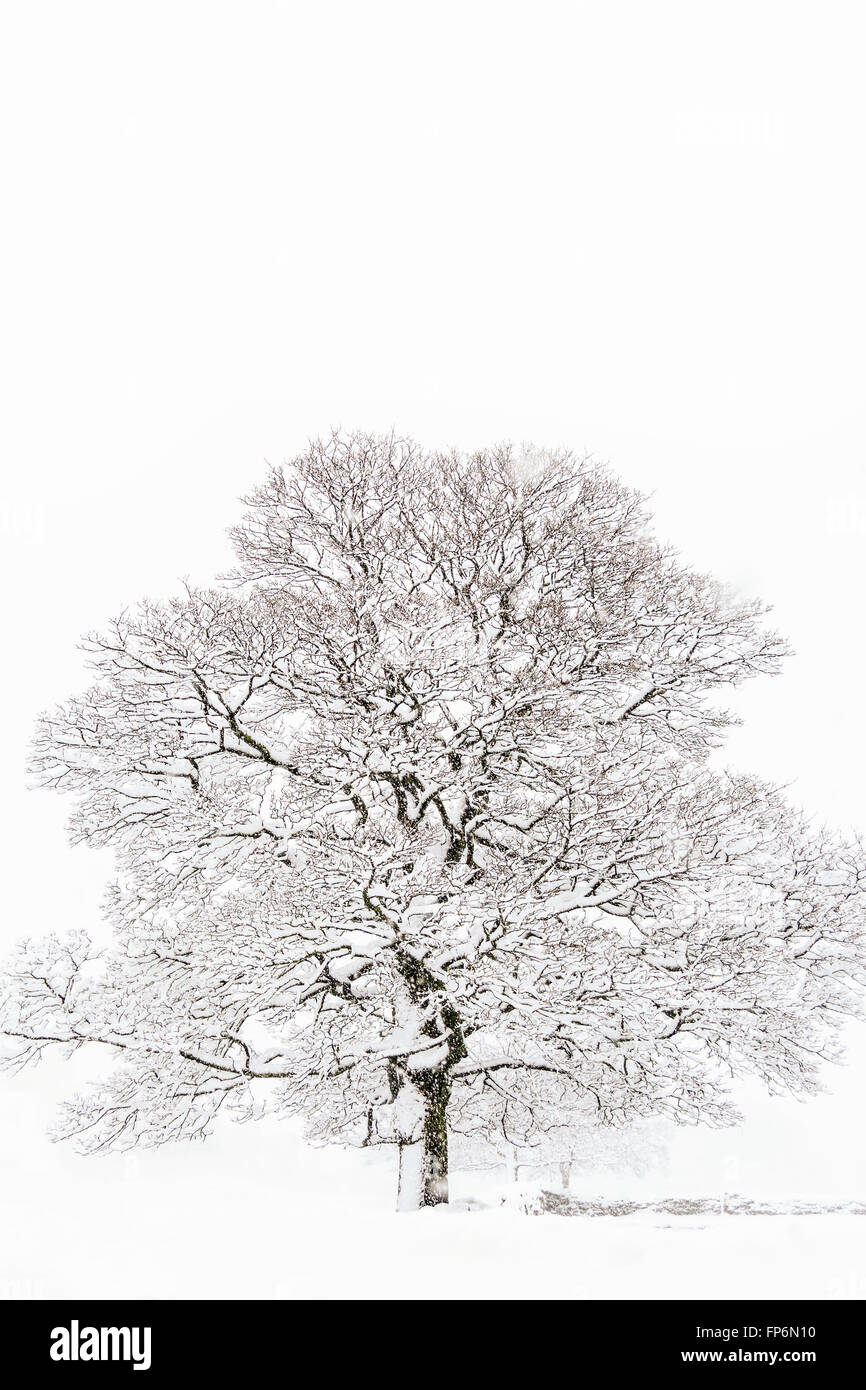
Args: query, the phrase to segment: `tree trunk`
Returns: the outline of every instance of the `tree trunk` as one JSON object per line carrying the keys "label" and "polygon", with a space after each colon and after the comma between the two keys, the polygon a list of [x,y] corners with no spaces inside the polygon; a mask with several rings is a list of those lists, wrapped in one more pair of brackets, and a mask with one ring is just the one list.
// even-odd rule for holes
{"label": "tree trunk", "polygon": [[414,1142],[400,1142],[397,1211],[417,1210],[422,1207],[448,1203],[448,1159],[447,1108],[451,1090],[449,1079],[443,1071],[423,1073],[414,1079],[423,1098],[424,1106],[421,1138]]}
{"label": "tree trunk", "polygon": [[559,1166],[560,1168],[561,1186],[563,1191],[568,1191],[570,1184],[571,1162],[561,1162]]}

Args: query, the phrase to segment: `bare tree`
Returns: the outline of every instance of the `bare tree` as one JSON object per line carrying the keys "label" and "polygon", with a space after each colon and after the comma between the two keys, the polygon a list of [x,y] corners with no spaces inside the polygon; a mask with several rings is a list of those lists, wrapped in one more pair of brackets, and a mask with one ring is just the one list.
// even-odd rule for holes
{"label": "bare tree", "polygon": [[661,1169],[667,1160],[664,1122],[654,1119],[635,1121],[623,1127],[600,1123],[589,1113],[576,1111],[567,1087],[536,1085],[534,1095],[520,1094],[508,1084],[487,1085],[482,1092],[460,1087],[455,1093],[449,1113],[450,1146],[453,1166],[462,1170],[506,1170],[515,1184],[525,1179],[557,1184],[562,1191],[569,1189],[572,1173],[628,1172],[640,1177],[655,1168]]}
{"label": "bare tree", "polygon": [[74,838],[115,849],[118,873],[107,904],[116,944],[100,957],[84,937],[25,945],[6,975],[1,1016],[12,1066],[91,1043],[117,1055],[115,1076],[69,1106],[64,1129],[87,1149],[204,1136],[218,1111],[305,1113],[312,1139],[400,1145],[400,1205],[447,1201],[448,1117],[471,1129],[504,1094],[526,1123],[618,1122],[658,1113],[687,1121],[728,1122],[727,1081],[741,1071],[762,1077],[772,1091],[812,1091],[823,1060],[836,1057],[839,1019],[860,1009],[864,881],[860,848],[809,828],[771,786],[713,769],[708,760],[733,720],[717,703],[725,688],[776,668],[784,649],[756,603],[735,601],[648,536],[642,499],[594,463],[558,453],[427,454],[403,438],[333,435],[269,476],[234,533],[239,568],[217,586],[124,613],[107,633],[85,639],[97,683],[43,719],[33,759],[41,784],[72,794]]}

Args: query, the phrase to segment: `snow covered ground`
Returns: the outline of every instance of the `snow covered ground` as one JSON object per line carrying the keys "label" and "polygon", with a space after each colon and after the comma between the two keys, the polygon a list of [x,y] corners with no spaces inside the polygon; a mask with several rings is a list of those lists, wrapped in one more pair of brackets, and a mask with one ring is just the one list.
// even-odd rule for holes
{"label": "snow covered ground", "polygon": [[[396,1216],[392,1154],[309,1149],[288,1125],[226,1126],[205,1145],[86,1160],[44,1139],[55,1101],[70,1083],[69,1070],[59,1067],[4,1082],[0,1095],[0,1291],[3,1297],[410,1298],[783,1298],[861,1299],[866,1296],[866,1216],[708,1216],[532,1217],[499,1202],[507,1189],[503,1175],[455,1173],[453,1208]],[[751,1102],[744,1127],[724,1132],[686,1131],[674,1137],[667,1167],[638,1180],[626,1174],[582,1174],[572,1185],[578,1195],[649,1197],[741,1192],[771,1199],[862,1197],[866,1194],[866,1160],[856,1139],[857,1070],[842,1071],[836,1092],[807,1104]],[[463,1202],[473,1196],[491,1205],[468,1211]]]}

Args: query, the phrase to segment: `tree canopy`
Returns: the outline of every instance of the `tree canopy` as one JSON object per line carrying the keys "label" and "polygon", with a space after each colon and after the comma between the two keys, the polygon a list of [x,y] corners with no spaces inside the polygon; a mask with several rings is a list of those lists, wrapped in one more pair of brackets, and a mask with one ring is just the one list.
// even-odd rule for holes
{"label": "tree canopy", "polygon": [[725,690],[776,669],[786,649],[758,603],[736,599],[651,537],[643,499],[596,463],[563,453],[510,449],[432,455],[405,438],[334,434],[268,475],[233,533],[238,567],[212,588],[188,587],[170,603],[145,602],[84,642],[96,683],[42,718],[32,761],[40,783],[71,795],[73,838],[115,850],[117,874],[106,903],[115,945],[99,954],[83,936],[24,943],[4,978],[1,1020],[11,1066],[93,1043],[116,1053],[117,1072],[67,1108],[64,1130],[87,1149],[203,1136],[219,1111],[304,1113],[312,1138],[401,1145],[403,1204],[447,1196],[447,1133],[510,1129],[517,1144],[555,1124],[624,1123],[638,1115],[727,1122],[730,1078],[750,1072],[776,1091],[814,1090],[822,1062],[837,1056],[840,1019],[861,1009],[864,874],[860,846],[811,827],[772,786],[719,768],[711,757],[735,719],[722,707]]}

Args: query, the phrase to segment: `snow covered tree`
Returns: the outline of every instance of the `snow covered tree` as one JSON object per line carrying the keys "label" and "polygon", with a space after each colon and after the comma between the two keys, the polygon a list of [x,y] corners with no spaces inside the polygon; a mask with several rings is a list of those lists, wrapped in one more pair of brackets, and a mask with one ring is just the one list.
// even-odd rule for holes
{"label": "snow covered tree", "polygon": [[601,1123],[586,1111],[575,1113],[573,1099],[565,1086],[545,1085],[544,1073],[536,1074],[535,1085],[523,1094],[500,1076],[489,1078],[482,1092],[464,1086],[456,1089],[449,1112],[450,1152],[454,1168],[472,1170],[504,1169],[515,1184],[524,1179],[552,1182],[562,1190],[568,1189],[572,1172],[627,1172],[640,1176],[666,1163],[667,1151],[664,1136],[668,1126],[656,1118],[640,1119],[623,1126]]}
{"label": "snow covered tree", "polygon": [[234,534],[238,568],[217,585],[124,613],[106,633],[85,639],[97,683],[42,719],[33,761],[40,782],[72,795],[74,839],[114,848],[118,872],[106,905],[115,944],[100,954],[85,937],[25,944],[3,978],[0,1023],[13,1067],[89,1045],[117,1056],[115,1074],[69,1105],[63,1130],[88,1149],[204,1136],[218,1112],[305,1114],[311,1139],[399,1145],[401,1206],[447,1201],[448,1121],[483,1126],[504,1092],[522,1112],[527,1143],[534,1124],[620,1123],[657,1113],[687,1122],[730,1120],[729,1078],[755,1073],[774,1091],[812,1091],[823,1060],[837,1057],[839,1020],[861,1009],[864,871],[859,847],[810,829],[771,786],[715,769],[711,757],[732,722],[717,697],[749,676],[773,672],[785,650],[756,603],[736,601],[649,536],[642,499],[597,465],[562,453],[493,451],[429,456],[409,440],[355,434],[318,441],[254,492]]}

